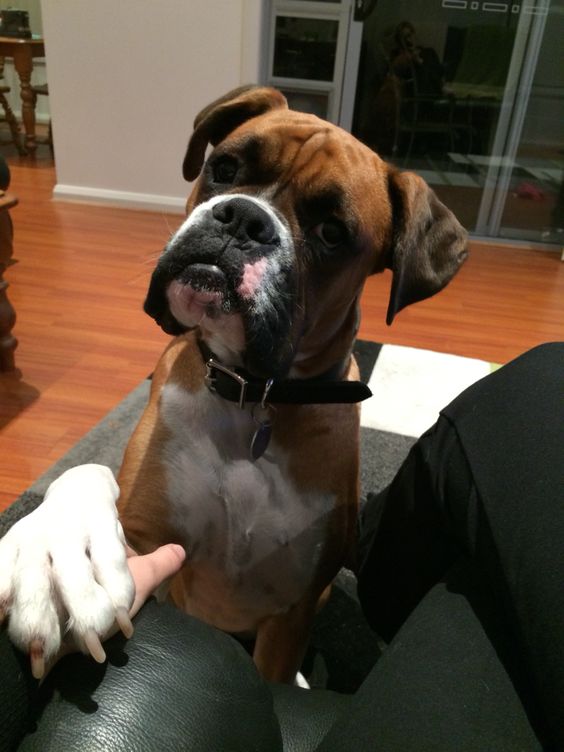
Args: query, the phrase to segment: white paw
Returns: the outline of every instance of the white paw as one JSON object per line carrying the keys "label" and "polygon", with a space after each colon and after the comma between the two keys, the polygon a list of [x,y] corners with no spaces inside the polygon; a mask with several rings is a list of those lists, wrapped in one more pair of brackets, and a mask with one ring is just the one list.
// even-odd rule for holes
{"label": "white paw", "polygon": [[31,655],[34,674],[41,675],[44,663],[57,653],[67,631],[81,650],[89,650],[99,661],[105,658],[98,639],[113,627],[117,615],[122,622],[134,599],[134,585],[127,566],[123,532],[117,516],[116,503],[120,491],[110,469],[99,465],[82,465],[68,471],[51,484],[41,505],[32,513],[16,523],[0,541],[0,618],[9,616],[8,634],[16,645]]}

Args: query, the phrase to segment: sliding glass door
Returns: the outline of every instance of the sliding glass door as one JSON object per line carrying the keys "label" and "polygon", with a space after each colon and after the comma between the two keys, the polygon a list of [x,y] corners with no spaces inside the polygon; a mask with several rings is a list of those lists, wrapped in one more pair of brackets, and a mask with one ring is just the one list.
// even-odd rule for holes
{"label": "sliding glass door", "polygon": [[270,11],[270,40],[266,80],[286,90],[295,105],[336,121],[399,167],[419,172],[472,233],[479,236],[550,243],[560,246],[564,243],[563,189],[564,157],[564,69],[562,46],[564,35],[564,0],[516,0],[512,3],[472,0],[272,0]]}
{"label": "sliding glass door", "polygon": [[[498,150],[506,155],[498,171],[489,175],[488,185],[494,185],[496,189],[490,190],[491,198],[485,191],[481,213],[478,219],[478,233],[564,245],[564,64],[562,52],[562,43],[564,39],[564,4],[544,2],[534,6],[535,13],[521,15],[518,31],[524,51],[521,68],[510,72],[517,80],[512,85],[514,95],[505,133],[500,128]],[[504,134],[506,143],[500,142]]]}
{"label": "sliding glass door", "polygon": [[482,2],[470,0],[425,0],[420,2],[400,0],[366,0],[356,4],[356,17],[351,23],[351,38],[357,38],[360,46],[356,74],[357,84],[353,109],[340,113],[355,135],[403,168],[415,170],[429,182],[470,231],[477,235],[562,244],[564,240],[562,188],[564,161],[564,69],[562,53],[564,34],[564,6],[549,0],[519,0],[515,2]]}

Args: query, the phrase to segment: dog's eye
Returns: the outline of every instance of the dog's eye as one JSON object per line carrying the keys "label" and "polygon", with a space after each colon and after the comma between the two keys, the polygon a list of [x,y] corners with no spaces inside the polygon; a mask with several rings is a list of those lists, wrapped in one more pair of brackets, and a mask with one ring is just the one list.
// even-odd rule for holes
{"label": "dog's eye", "polygon": [[317,225],[317,226],[313,228],[313,232],[322,242],[327,248],[335,248],[346,240],[348,234],[345,225],[337,219],[331,219]]}
{"label": "dog's eye", "polygon": [[216,161],[213,166],[213,176],[214,182],[224,184],[232,184],[234,181],[238,171],[238,163],[236,159],[232,157],[225,156]]}

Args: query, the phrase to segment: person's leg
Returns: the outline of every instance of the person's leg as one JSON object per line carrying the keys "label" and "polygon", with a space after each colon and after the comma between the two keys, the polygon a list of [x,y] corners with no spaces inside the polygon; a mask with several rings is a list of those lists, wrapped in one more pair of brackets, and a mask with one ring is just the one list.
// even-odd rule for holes
{"label": "person's leg", "polygon": [[564,444],[564,343],[538,347],[471,387],[444,410],[438,423],[418,441],[390,487],[366,504],[359,548],[363,559],[359,572],[359,595],[370,623],[387,639],[393,636],[418,602],[460,555],[469,557],[476,574],[493,595],[491,606],[501,627],[494,644],[537,727],[545,721],[555,742],[564,746],[564,509],[562,448]]}
{"label": "person's leg", "polygon": [[430,590],[403,624],[343,713],[319,747],[319,752],[360,752],[376,750],[384,752],[482,752],[540,752],[543,747],[514,686],[494,646],[495,638],[504,632],[496,620],[491,595],[476,576],[471,564],[466,558],[453,566],[445,578]]}

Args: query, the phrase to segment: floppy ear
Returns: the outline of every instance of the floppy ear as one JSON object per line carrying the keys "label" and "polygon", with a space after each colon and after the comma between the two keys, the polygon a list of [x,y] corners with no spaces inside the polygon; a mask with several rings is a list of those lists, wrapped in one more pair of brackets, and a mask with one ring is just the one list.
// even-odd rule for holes
{"label": "floppy ear", "polygon": [[392,252],[387,265],[394,272],[386,321],[389,326],[399,311],[408,305],[431,296],[444,288],[456,273],[467,257],[467,234],[450,210],[439,201],[435,194],[421,178],[413,173],[396,171],[392,168],[389,174],[389,187],[393,210],[393,231]]}
{"label": "floppy ear", "polygon": [[276,108],[287,108],[287,99],[277,90],[269,87],[249,86],[243,86],[232,91],[211,103],[198,114],[194,122],[194,131],[189,142],[183,164],[183,176],[188,181],[194,180],[198,176],[204,161],[206,148],[209,143],[214,146],[219,143],[231,132],[245,121]]}

